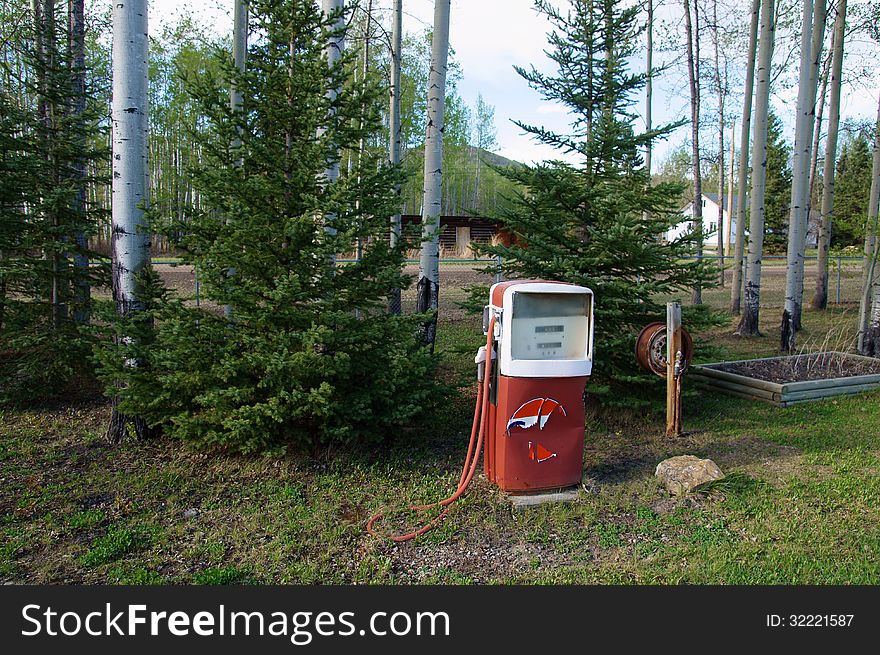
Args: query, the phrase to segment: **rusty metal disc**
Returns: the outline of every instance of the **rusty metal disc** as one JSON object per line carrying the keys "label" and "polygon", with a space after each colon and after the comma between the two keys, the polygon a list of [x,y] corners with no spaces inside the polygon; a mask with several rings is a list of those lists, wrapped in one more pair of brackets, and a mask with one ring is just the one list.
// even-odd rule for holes
{"label": "rusty metal disc", "polygon": [[[653,322],[644,327],[636,340],[635,349],[635,355],[639,364],[643,369],[662,377],[666,377],[666,368],[667,364],[666,355],[667,349],[666,324],[662,322]],[[683,370],[687,368],[693,357],[693,341],[687,330],[682,327],[682,348]]]}

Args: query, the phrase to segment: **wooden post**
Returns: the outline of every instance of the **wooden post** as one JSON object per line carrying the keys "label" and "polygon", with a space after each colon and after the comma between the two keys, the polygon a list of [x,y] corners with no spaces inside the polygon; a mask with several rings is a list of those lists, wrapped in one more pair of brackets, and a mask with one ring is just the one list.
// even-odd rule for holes
{"label": "wooden post", "polygon": [[681,409],[680,378],[683,365],[682,356],[681,309],[680,303],[667,303],[667,351],[666,355],[667,407],[666,436],[681,436]]}

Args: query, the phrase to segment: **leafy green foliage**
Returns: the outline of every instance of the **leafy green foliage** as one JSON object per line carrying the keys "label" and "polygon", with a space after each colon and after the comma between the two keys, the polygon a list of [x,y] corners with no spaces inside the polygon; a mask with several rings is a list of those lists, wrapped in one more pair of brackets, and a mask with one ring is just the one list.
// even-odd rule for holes
{"label": "leafy green foliage", "polygon": [[[102,374],[107,382],[123,381],[120,409],[204,447],[223,447],[250,452],[282,447],[385,437],[429,407],[436,390],[433,375],[436,361],[416,340],[418,317],[385,314],[388,290],[410,282],[401,272],[406,239],[393,249],[385,237],[397,200],[392,190],[401,173],[387,166],[382,155],[366,152],[361,162],[329,185],[322,176],[329,162],[339,161],[340,149],[356,147],[361,136],[381,129],[377,88],[350,82],[346,61],[330,70],[324,57],[329,25],[312,1],[252,2],[252,23],[265,35],[250,46],[246,73],[237,72],[226,53],[217,52],[219,64],[186,81],[209,129],[195,136],[204,156],[192,176],[204,208],[191,217],[180,245],[184,262],[198,266],[207,302],[231,308],[232,319],[168,296],[154,276],[143,279],[144,312],[114,322],[116,346],[101,354]],[[245,112],[230,111],[226,80],[232,80],[244,95]],[[333,265],[336,253],[354,253],[359,246],[362,254],[356,262]],[[334,87],[342,90],[335,97],[325,92]]]}
{"label": "leafy green foliage", "polygon": [[[535,70],[518,69],[521,75],[547,99],[565,103],[573,118],[571,134],[557,134],[537,126],[520,125],[537,139],[578,160],[578,164],[556,161],[504,170],[504,175],[520,188],[509,204],[491,217],[513,236],[512,243],[481,247],[482,253],[502,256],[505,275],[511,278],[538,278],[564,281],[588,286],[595,292],[596,372],[605,383],[625,383],[648,379],[637,372],[632,350],[636,334],[646,323],[665,317],[665,310],[656,297],[681,292],[698,283],[708,286],[711,272],[702,262],[684,260],[692,254],[696,236],[690,233],[667,243],[661,237],[682,218],[677,212],[681,186],[670,182],[651,186],[639,150],[651,141],[670,132],[675,126],[662,126],[646,134],[634,133],[635,117],[628,111],[632,95],[644,85],[646,76],[627,72],[624,61],[632,53],[639,31],[636,22],[637,8],[624,9],[617,0],[604,0],[589,6],[581,3],[565,17],[547,2],[537,4],[557,28],[551,36],[551,58],[559,65],[558,75],[550,76]],[[696,308],[687,315],[688,327],[697,329],[714,320],[708,311]],[[485,302],[485,289],[475,289],[475,302]]]}

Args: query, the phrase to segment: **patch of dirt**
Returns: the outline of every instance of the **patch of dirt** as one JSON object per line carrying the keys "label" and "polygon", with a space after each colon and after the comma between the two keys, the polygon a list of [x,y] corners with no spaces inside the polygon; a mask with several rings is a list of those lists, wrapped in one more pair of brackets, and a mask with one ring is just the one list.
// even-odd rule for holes
{"label": "patch of dirt", "polygon": [[757,361],[729,362],[711,367],[718,370],[745,376],[769,382],[784,383],[842,378],[865,375],[880,374],[880,359],[873,362],[842,353],[826,352],[783,357]]}

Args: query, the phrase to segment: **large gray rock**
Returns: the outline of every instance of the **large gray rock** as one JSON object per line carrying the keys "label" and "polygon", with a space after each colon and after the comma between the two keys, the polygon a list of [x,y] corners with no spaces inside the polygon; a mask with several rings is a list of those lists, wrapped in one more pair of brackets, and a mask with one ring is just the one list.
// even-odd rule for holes
{"label": "large gray rock", "polygon": [[667,459],[659,463],[654,474],[671,494],[680,496],[688,493],[700,485],[714,480],[718,480],[725,477],[719,467],[710,459],[700,459],[691,455],[683,455]]}

